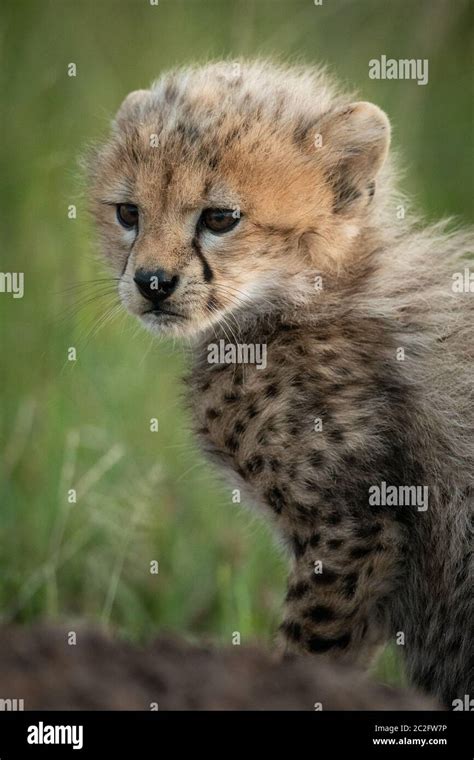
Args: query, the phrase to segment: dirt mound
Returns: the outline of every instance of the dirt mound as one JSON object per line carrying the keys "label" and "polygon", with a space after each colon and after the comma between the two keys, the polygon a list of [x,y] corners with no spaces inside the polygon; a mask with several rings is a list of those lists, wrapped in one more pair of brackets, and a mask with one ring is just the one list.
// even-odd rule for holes
{"label": "dirt mound", "polygon": [[143,710],[157,709],[164,710],[314,710],[317,702],[326,710],[419,710],[436,708],[431,700],[404,690],[392,689],[372,682],[359,671],[318,662],[314,659],[293,658],[277,662],[266,652],[256,647],[234,647],[223,649],[191,645],[179,639],[164,637],[145,647],[133,646],[123,641],[111,638],[99,630],[74,626],[77,638],[75,646],[68,643],[68,628],[59,626],[45,626],[29,628],[10,626],[0,630],[0,705],[8,710],[8,703],[1,700],[23,699],[24,709]]}

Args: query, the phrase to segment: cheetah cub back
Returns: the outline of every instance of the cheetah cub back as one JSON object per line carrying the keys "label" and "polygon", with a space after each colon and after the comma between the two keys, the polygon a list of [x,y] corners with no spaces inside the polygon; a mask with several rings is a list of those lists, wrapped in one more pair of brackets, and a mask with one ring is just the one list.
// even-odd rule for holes
{"label": "cheetah cub back", "polygon": [[280,67],[264,62],[218,63],[166,73],[150,89],[130,93],[118,111],[109,139],[90,159],[91,206],[98,223],[105,256],[119,279],[119,294],[124,306],[154,333],[192,336],[192,368],[187,379],[189,404],[203,450],[271,521],[288,548],[290,574],[279,638],[282,651],[305,652],[366,666],[391,637],[401,644],[412,683],[450,704],[472,691],[472,604],[473,408],[471,403],[473,370],[472,293],[455,284],[465,281],[468,233],[447,233],[443,223],[423,229],[413,218],[397,219],[399,196],[394,194],[389,149],[390,129],[387,117],[377,106],[347,97],[321,72]]}

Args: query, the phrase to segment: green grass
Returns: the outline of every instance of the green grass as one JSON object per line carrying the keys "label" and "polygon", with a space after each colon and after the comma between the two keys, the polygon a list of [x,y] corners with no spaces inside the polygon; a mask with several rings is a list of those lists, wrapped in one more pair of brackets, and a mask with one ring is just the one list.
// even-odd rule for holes
{"label": "green grass", "polygon": [[[311,62],[325,61],[335,74],[386,109],[393,123],[395,147],[402,149],[407,169],[405,186],[430,218],[453,213],[466,221],[471,215],[473,165],[467,149],[470,138],[470,59],[467,2],[327,0],[318,8],[309,0],[260,0],[248,1],[162,0],[153,8],[145,0],[88,2],[15,0],[1,3],[2,96],[6,107],[1,163],[2,252],[1,271],[25,271],[25,297],[19,301],[0,293],[1,387],[0,450],[3,454],[0,500],[0,603],[3,619],[29,622],[42,617],[87,617],[135,639],[151,636],[165,628],[230,644],[232,631],[240,631],[243,640],[270,640],[278,623],[286,566],[264,524],[232,502],[229,488],[218,482],[193,445],[177,382],[184,362],[181,346],[154,342],[123,314],[100,325],[112,295],[81,306],[90,289],[75,286],[104,275],[94,260],[94,245],[76,165],[87,144],[104,134],[110,116],[128,91],[145,86],[169,66],[218,56],[269,55]],[[412,82],[378,82],[367,79],[368,59],[385,54],[398,58],[429,58],[430,83],[424,87]],[[394,683],[403,678],[394,648],[383,656],[377,671],[383,679]],[[67,503],[69,488],[78,488],[77,504]],[[69,62],[78,64],[77,78],[66,76]],[[79,217],[68,220],[68,205],[76,204]],[[159,418],[159,432],[150,433],[149,420]],[[77,348],[77,361],[66,360],[70,346]],[[159,562],[159,574],[149,573],[152,560]]]}

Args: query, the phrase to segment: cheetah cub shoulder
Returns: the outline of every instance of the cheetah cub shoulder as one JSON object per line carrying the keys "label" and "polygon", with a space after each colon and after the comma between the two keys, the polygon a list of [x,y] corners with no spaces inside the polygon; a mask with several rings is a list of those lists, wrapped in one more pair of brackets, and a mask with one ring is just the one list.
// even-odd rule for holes
{"label": "cheetah cub shoulder", "polygon": [[266,515],[288,547],[290,573],[280,637],[281,650],[310,653],[366,666],[387,639],[402,636],[408,674],[413,684],[448,703],[472,692],[472,572],[470,536],[473,500],[473,372],[472,295],[455,286],[465,269],[470,240],[467,233],[447,233],[442,224],[422,229],[409,215],[399,220],[391,173],[389,119],[376,105],[347,98],[322,73],[257,62],[234,65],[219,63],[167,73],[149,89],[131,93],[119,109],[110,136],[91,161],[91,198],[106,257],[118,276],[120,300],[151,332],[193,336],[193,362],[187,384],[197,434],[206,452]]}

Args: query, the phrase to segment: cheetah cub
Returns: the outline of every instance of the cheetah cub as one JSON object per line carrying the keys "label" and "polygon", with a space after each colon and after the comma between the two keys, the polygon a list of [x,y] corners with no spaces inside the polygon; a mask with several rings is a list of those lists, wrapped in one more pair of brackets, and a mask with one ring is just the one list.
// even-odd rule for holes
{"label": "cheetah cub", "polygon": [[403,212],[403,200],[394,194],[389,155],[390,127],[387,117],[376,105],[346,97],[320,72],[256,63],[219,63],[167,73],[149,89],[130,93],[118,111],[110,137],[90,161],[92,209],[99,226],[105,255],[116,273],[121,301],[153,333],[192,336],[192,366],[187,383],[196,432],[205,451],[268,517],[289,551],[290,573],[279,643],[283,652],[304,652],[368,667],[380,647],[392,637],[401,645],[411,682],[451,706],[454,700],[473,693],[472,658],[473,607],[470,521],[473,504],[473,332],[467,233],[448,233],[442,223],[425,229]]}

